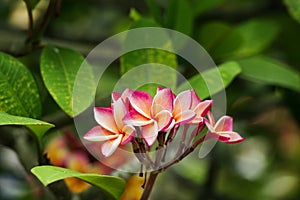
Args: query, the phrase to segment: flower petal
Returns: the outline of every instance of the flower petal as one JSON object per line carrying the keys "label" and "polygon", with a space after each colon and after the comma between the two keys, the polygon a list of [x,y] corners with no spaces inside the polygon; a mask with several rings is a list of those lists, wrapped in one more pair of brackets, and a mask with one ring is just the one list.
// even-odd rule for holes
{"label": "flower petal", "polygon": [[112,92],[111,97],[112,97],[112,101],[115,102],[120,98],[121,98],[121,95],[123,94],[116,92]]}
{"label": "flower petal", "polygon": [[103,155],[106,157],[108,157],[114,153],[117,148],[120,144],[122,139],[122,135],[119,135],[116,139],[110,140],[102,144],[101,150]]}
{"label": "flower petal", "polygon": [[133,92],[134,91],[129,88],[128,88],[124,90],[122,94],[117,92],[112,92],[112,101],[114,102],[118,100],[120,97],[124,102],[128,101],[126,99],[130,97]]}
{"label": "flower petal", "polygon": [[148,146],[151,146],[155,141],[157,137],[158,133],[158,126],[156,121],[153,121],[153,123],[143,126],[142,127],[142,131],[141,133],[143,138]]}
{"label": "flower petal", "polygon": [[100,126],[96,126],[89,130],[83,137],[84,139],[90,141],[104,141],[117,138],[118,136],[108,131]]}
{"label": "flower petal", "polygon": [[126,144],[131,141],[131,140],[134,136],[136,132],[136,130],[133,126],[125,125],[122,130],[123,134],[122,140],[121,143],[122,145]]}
{"label": "flower petal", "polygon": [[215,125],[215,120],[213,115],[212,112],[208,111],[207,115],[208,119],[210,125],[214,127]]}
{"label": "flower petal", "polygon": [[245,138],[241,137],[237,132],[229,131],[228,132],[226,131],[224,132],[219,132],[220,135],[226,137],[230,138],[229,140],[225,141],[224,142],[228,144],[232,144],[241,142],[245,140]]}
{"label": "flower petal", "polygon": [[153,99],[153,101],[151,109],[152,109],[152,114],[155,115],[159,112],[163,110],[168,110],[166,111],[172,112],[173,108],[173,94],[170,88],[167,88],[163,89],[159,89]]}
{"label": "flower petal", "polygon": [[152,122],[153,120],[149,118],[147,118],[139,113],[135,110],[133,110],[135,109],[131,110],[127,113],[123,119],[124,122],[129,125],[137,126],[141,126],[146,125]]}
{"label": "flower petal", "polygon": [[190,110],[184,110],[184,111],[179,114],[180,115],[174,116],[174,118],[175,120],[178,125],[189,122],[189,121],[193,120],[193,119],[196,115],[196,113],[194,111]]}
{"label": "flower petal", "polygon": [[214,128],[216,132],[227,131],[232,131],[233,129],[233,121],[232,117],[228,116],[224,116],[220,118],[215,125]]}
{"label": "flower petal", "polygon": [[194,90],[188,90],[190,91],[191,99],[191,103],[190,108],[193,109],[202,101],[200,99]]}
{"label": "flower petal", "polygon": [[118,128],[115,122],[114,115],[113,117],[113,112],[111,108],[99,108],[95,107],[94,110],[94,115],[95,119],[100,126],[101,126],[107,130],[117,134],[118,132],[119,134]]}
{"label": "flower petal", "polygon": [[228,136],[221,135],[215,132],[210,132],[210,130],[207,134],[205,139],[207,140],[208,139],[212,139],[210,138],[218,140],[222,142],[226,142],[230,140],[230,137],[226,137]]}
{"label": "flower petal", "polygon": [[171,112],[170,112],[166,110],[163,110],[159,112],[155,117],[155,119],[157,123],[158,127],[158,131],[162,131],[166,128],[168,128],[172,120],[172,116]]}
{"label": "flower petal", "polygon": [[113,111],[114,117],[115,122],[119,130],[123,130],[122,129],[124,125],[123,119],[127,113],[123,100],[120,98],[112,104]]}
{"label": "flower petal", "polygon": [[183,111],[187,110],[191,110],[190,109],[192,103],[191,90],[187,90],[178,94],[176,98],[174,100],[173,116],[175,116],[180,115]]}
{"label": "flower petal", "polygon": [[129,99],[130,103],[133,108],[134,109],[139,113],[144,116],[150,118],[150,113],[152,102],[152,98],[148,93],[141,91],[134,91],[130,97]]}
{"label": "flower petal", "polygon": [[203,117],[207,114],[211,107],[213,102],[212,100],[205,100],[205,101],[198,103],[199,104],[195,107],[193,111],[196,113],[196,117],[193,119],[191,123],[199,123],[203,122]]}

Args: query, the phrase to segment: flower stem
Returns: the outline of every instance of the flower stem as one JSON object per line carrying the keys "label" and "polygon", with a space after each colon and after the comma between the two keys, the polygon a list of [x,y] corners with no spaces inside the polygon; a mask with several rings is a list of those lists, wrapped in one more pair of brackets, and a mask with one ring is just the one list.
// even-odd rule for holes
{"label": "flower stem", "polygon": [[147,183],[141,198],[140,200],[148,200],[149,197],[152,190],[157,177],[159,173],[159,172],[154,171],[152,172],[151,172]]}

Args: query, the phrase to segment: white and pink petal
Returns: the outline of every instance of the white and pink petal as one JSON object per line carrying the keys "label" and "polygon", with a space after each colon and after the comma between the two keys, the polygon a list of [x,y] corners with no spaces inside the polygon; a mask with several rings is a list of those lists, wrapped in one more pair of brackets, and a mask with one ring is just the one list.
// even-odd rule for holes
{"label": "white and pink petal", "polygon": [[153,122],[147,125],[143,126],[142,125],[142,129],[141,133],[144,140],[148,146],[154,145],[153,144],[155,141],[157,137],[158,133],[158,126],[156,121],[153,121]]}
{"label": "white and pink petal", "polygon": [[123,119],[127,113],[129,111],[127,111],[123,100],[121,98],[119,99],[112,104],[114,119],[117,126],[120,131],[123,128],[124,124]]}
{"label": "white and pink petal", "polygon": [[96,126],[89,130],[83,137],[84,139],[90,141],[97,141],[102,142],[100,141],[105,141],[117,138],[119,136],[113,133],[108,131],[100,126]]}
{"label": "white and pink petal", "polygon": [[174,100],[173,116],[180,115],[183,111],[188,110],[190,110],[192,102],[191,92],[189,89],[178,94]]}
{"label": "white and pink petal", "polygon": [[233,129],[233,118],[229,116],[224,116],[220,118],[215,125],[214,128],[216,132],[227,131],[232,131]]}
{"label": "white and pink petal", "polygon": [[172,116],[171,112],[170,112],[166,110],[163,110],[161,111],[154,116],[154,119],[157,123],[158,127],[158,131],[162,131],[167,128],[168,128],[173,119]]}
{"label": "white and pink petal", "polygon": [[133,110],[135,109],[131,110],[127,113],[123,119],[124,123],[129,125],[136,126],[141,126],[146,125],[152,122],[153,120],[151,118],[147,118],[139,113],[135,110]]}
{"label": "white and pink petal", "polygon": [[95,107],[94,110],[94,116],[96,121],[99,125],[107,130],[117,134],[119,131],[117,125],[116,125],[112,109],[110,108]]}
{"label": "white and pink petal", "polygon": [[190,110],[184,110],[184,111],[175,116],[174,117],[176,124],[178,125],[190,122],[192,120],[196,117],[196,113],[194,111]]}
{"label": "white and pink petal", "polygon": [[152,104],[152,100],[153,100],[151,96],[147,93],[142,91],[134,91],[130,97],[129,99],[130,103],[130,104],[134,110],[135,110],[142,115],[149,118],[151,117],[151,112],[150,114]]}
{"label": "white and pink petal", "polygon": [[124,145],[131,141],[133,138],[136,132],[136,130],[133,126],[127,125],[125,125],[122,130],[123,135],[122,139],[121,144]]}
{"label": "white and pink petal", "polygon": [[152,114],[154,115],[163,110],[168,110],[166,111],[172,112],[173,108],[173,94],[170,88],[164,88],[166,89],[162,89],[158,90],[156,94],[153,99],[152,106]]}
{"label": "white and pink petal", "polygon": [[241,137],[237,132],[229,131],[227,132],[219,132],[220,135],[226,137],[230,139],[226,141],[223,141],[228,144],[232,144],[241,142],[245,140],[245,138]]}
{"label": "white and pink petal", "polygon": [[102,154],[106,157],[108,157],[112,155],[116,150],[120,144],[122,139],[122,135],[120,135],[116,138],[111,140],[109,140],[102,144],[101,148]]}
{"label": "white and pink petal", "polygon": [[190,92],[191,99],[191,103],[190,108],[193,109],[202,101],[200,99],[194,90],[189,90]]}

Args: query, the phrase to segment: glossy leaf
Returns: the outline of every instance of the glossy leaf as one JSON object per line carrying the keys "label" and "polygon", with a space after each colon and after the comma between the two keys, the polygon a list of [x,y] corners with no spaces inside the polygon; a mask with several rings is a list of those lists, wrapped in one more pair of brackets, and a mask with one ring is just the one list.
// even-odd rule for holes
{"label": "glossy leaf", "polygon": [[191,11],[192,9],[188,2],[189,1],[175,0],[171,0],[167,9],[166,12],[167,17],[166,18],[166,23],[167,27],[178,31],[183,33],[189,36],[192,32],[193,26],[193,14]]}
{"label": "glossy leaf", "polygon": [[[175,54],[165,51],[158,49],[137,49],[139,50],[132,51],[125,54],[121,57],[121,74],[123,75],[120,81],[124,86],[124,88],[128,87],[131,88],[135,83],[142,83],[137,86],[139,87],[145,84],[148,84],[144,89],[148,88],[147,92],[153,91],[153,88],[157,88],[156,84],[149,85],[151,83],[162,83],[169,87],[175,87],[177,79],[176,68],[177,70],[177,58]],[[154,22],[144,18],[137,21],[131,26],[134,28],[149,26],[159,26]],[[167,39],[165,40],[161,38],[168,38],[167,34],[165,36],[155,36],[159,39],[161,39],[161,47],[170,47],[170,43]],[[131,35],[129,34],[126,42],[130,43],[136,39],[131,37]],[[146,39],[144,43],[147,43]]]}
{"label": "glossy leaf", "polygon": [[[201,99],[204,99],[219,92],[229,85],[234,79],[235,77],[241,73],[241,69],[237,62],[230,61],[222,64],[217,68],[215,68],[207,70],[200,74],[194,76],[186,82],[181,85],[176,89],[177,93],[184,90],[189,89],[190,85],[196,92]],[[220,76],[223,83],[219,83]],[[207,89],[210,88],[210,91]]]}
{"label": "glossy leaf", "polygon": [[286,5],[291,16],[300,23],[300,1],[298,0],[284,0],[285,5]]}
{"label": "glossy leaf", "polygon": [[[229,34],[227,36],[213,53],[213,57],[219,60],[230,58],[239,58],[254,55],[261,52],[267,48],[273,41],[276,37],[279,31],[279,26],[275,21],[268,19],[254,19],[243,23],[239,25]],[[231,48],[233,46],[236,48]]]}
{"label": "glossy leaf", "polygon": [[234,31],[233,27],[225,23],[219,22],[212,22],[204,25],[200,28],[198,36],[198,39],[200,43],[208,52],[212,54],[213,57],[218,57],[218,54],[221,54],[225,52],[231,52],[237,49],[239,46],[242,40],[242,38],[240,34]]}
{"label": "glossy leaf", "polygon": [[242,69],[241,77],[252,80],[272,85],[276,85],[287,88],[292,89],[299,92],[300,90],[300,75],[299,73],[283,63],[271,58],[263,56],[257,56],[238,61],[238,62]]}
{"label": "glossy leaf", "polygon": [[37,137],[37,138],[41,139],[45,132],[51,128],[55,126],[51,124],[46,122],[30,118],[23,117],[11,115],[7,113],[3,112],[0,112],[0,126],[3,125],[21,125],[25,126],[34,132],[34,133]]}
{"label": "glossy leaf", "polygon": [[72,170],[64,168],[52,166],[38,166],[31,169],[31,172],[46,186],[54,182],[67,178],[74,177],[82,180],[95,186],[99,188],[115,199],[119,199],[123,192],[125,187],[125,181],[122,179],[117,177],[104,175],[94,174],[82,173]]}
{"label": "glossy leaf", "polygon": [[158,2],[156,2],[153,0],[146,0],[147,5],[152,15],[156,22],[160,23],[160,25],[163,21],[162,16],[162,12],[161,14],[160,9],[157,3]]}
{"label": "glossy leaf", "polygon": [[41,114],[41,104],[38,89],[35,81],[32,75],[28,69],[19,61],[13,57],[4,53],[0,53],[0,111],[6,112],[13,115],[23,116],[26,117],[39,118]]}
{"label": "glossy leaf", "polygon": [[[95,92],[95,86],[94,78],[92,70],[84,60],[83,56],[79,53],[73,50],[51,46],[46,46],[43,50],[41,58],[41,72],[43,80],[49,92],[58,105],[70,116],[72,117],[78,114],[88,107],[93,100],[93,95]],[[80,75],[82,78],[81,82],[77,82],[77,86],[75,91],[73,91],[76,75]],[[83,64],[85,70],[78,71]],[[74,100],[73,98],[73,92],[77,92]],[[77,106],[73,109],[73,102]]]}
{"label": "glossy leaf", "polygon": [[225,1],[223,0],[191,0],[192,4],[192,8],[194,8],[190,11],[194,11],[193,12],[195,16],[199,15],[216,7],[221,4],[221,3]]}

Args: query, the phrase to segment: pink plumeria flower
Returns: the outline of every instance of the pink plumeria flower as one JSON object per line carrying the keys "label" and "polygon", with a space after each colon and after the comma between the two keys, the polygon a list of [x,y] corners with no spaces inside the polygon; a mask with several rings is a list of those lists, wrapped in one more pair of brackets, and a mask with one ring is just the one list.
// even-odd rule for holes
{"label": "pink plumeria flower", "polygon": [[127,102],[128,98],[131,96],[134,91],[129,88],[128,88],[124,90],[122,94],[117,92],[112,92],[112,101],[115,102],[119,99],[121,98],[124,102]]}
{"label": "pink plumeria flower", "polygon": [[130,112],[125,116],[124,120],[125,122],[134,126],[142,126],[141,134],[148,146],[151,146],[155,141],[157,137],[159,131],[165,131],[169,126],[172,120],[173,100],[173,94],[170,88],[164,89],[159,89],[153,99],[148,93],[141,91],[134,91],[131,95],[129,99],[130,104],[131,108]]}
{"label": "pink plumeria flower", "polygon": [[213,102],[212,100],[208,100],[202,101],[200,99],[197,95],[194,90],[187,90],[178,94],[174,101],[174,109],[172,114],[175,121],[176,122],[174,123],[179,125],[184,123],[195,124],[203,123],[204,122],[203,118],[207,113],[211,107]]}
{"label": "pink plumeria flower", "polygon": [[232,117],[228,116],[224,116],[219,119],[215,124],[215,122],[214,118],[211,112],[209,112],[208,115],[209,120],[205,120],[205,123],[207,127],[209,132],[208,131],[209,136],[218,140],[229,144],[238,143],[244,141],[244,138],[239,135],[238,133],[233,131],[233,121]]}
{"label": "pink plumeria flower", "polygon": [[84,139],[91,141],[95,141],[104,142],[101,147],[102,154],[107,157],[113,154],[119,145],[123,145],[129,143],[133,137],[136,131],[134,127],[130,125],[125,124],[123,121],[124,116],[128,113],[124,101],[120,98],[114,102],[110,108],[94,108],[94,115],[95,119],[99,125],[92,128],[89,132],[84,135]]}

